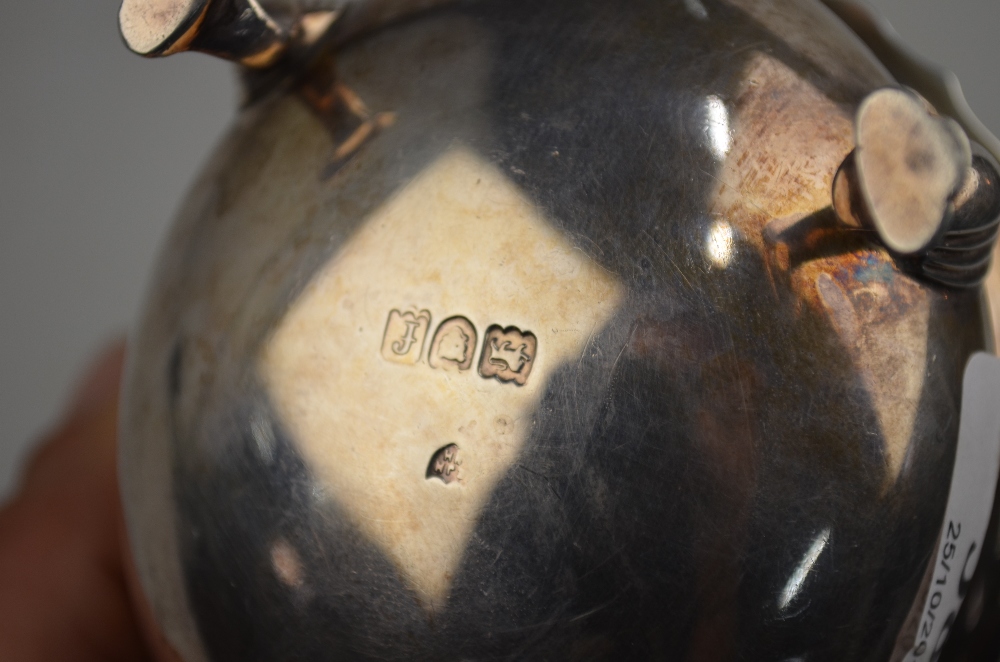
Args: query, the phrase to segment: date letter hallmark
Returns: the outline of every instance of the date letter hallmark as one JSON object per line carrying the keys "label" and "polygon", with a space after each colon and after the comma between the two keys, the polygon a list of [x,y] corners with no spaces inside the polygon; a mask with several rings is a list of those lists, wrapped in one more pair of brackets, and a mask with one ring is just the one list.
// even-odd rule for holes
{"label": "date letter hallmark", "polygon": [[522,332],[516,327],[502,328],[498,325],[492,325],[486,332],[479,368],[480,375],[484,378],[494,377],[502,382],[514,382],[521,387],[525,384],[532,368],[537,348],[537,337],[529,331]]}
{"label": "date letter hallmark", "polygon": [[387,360],[399,363],[413,365],[419,361],[422,354],[425,339],[430,325],[431,316],[428,310],[402,312],[398,310],[392,310],[389,315],[381,350],[382,356]]}
{"label": "date letter hallmark", "polygon": [[472,366],[478,339],[476,330],[470,321],[463,317],[457,316],[446,320],[438,327],[431,344],[428,357],[428,364],[433,368],[439,368],[450,371],[466,371]]}

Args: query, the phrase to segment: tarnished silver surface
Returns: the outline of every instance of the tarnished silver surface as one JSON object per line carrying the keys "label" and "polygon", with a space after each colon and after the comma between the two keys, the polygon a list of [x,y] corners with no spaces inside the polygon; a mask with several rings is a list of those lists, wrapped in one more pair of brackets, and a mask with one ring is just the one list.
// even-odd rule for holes
{"label": "tarnished silver surface", "polygon": [[873,233],[844,227],[833,210],[833,178],[854,145],[854,114],[864,97],[895,82],[849,30],[818,1],[482,1],[451,4],[344,43],[246,109],[192,190],[160,261],[141,326],[132,342],[122,426],[121,477],[132,551],[145,593],[168,641],[184,660],[889,660],[937,544],[954,459],[966,359],[990,341],[981,292],[946,288],[911,274]]}
{"label": "tarnished silver surface", "polygon": [[844,159],[833,181],[833,208],[839,220],[851,229],[875,231],[883,244],[893,252],[908,271],[940,285],[953,288],[978,287],[986,279],[993,260],[1000,223],[1000,166],[990,153],[979,144],[971,144],[963,130],[952,118],[939,116],[927,101],[911,90],[886,88],[871,93],[860,105],[855,122],[855,149]]}
{"label": "tarnished silver surface", "polygon": [[287,50],[311,46],[336,23],[336,38],[342,42],[364,32],[455,0],[123,0],[119,14],[119,23],[126,45],[137,54],[149,57],[160,57],[190,50],[203,52],[238,62],[250,68],[268,68],[287,56]]}
{"label": "tarnished silver surface", "polygon": [[[971,139],[983,147],[988,154],[980,155],[984,160],[1000,161],[1000,141],[976,116],[965,99],[960,81],[954,73],[924,58],[910,50],[888,22],[865,3],[854,0],[822,0],[849,25],[901,83],[917,90],[945,115],[958,121]],[[985,288],[990,304],[993,334],[993,347],[1000,347],[1000,269],[996,266],[999,247],[995,247],[992,264],[985,282]]]}

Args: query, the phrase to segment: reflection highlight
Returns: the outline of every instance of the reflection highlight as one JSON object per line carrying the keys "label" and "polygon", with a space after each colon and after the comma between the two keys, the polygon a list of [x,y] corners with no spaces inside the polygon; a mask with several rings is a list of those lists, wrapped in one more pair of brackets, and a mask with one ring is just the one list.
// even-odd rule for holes
{"label": "reflection highlight", "polygon": [[684,0],[685,6],[690,15],[699,20],[708,20],[708,12],[701,0]]}
{"label": "reflection highlight", "polygon": [[706,110],[706,123],[705,128],[709,141],[710,148],[716,158],[721,161],[725,159],[731,147],[731,130],[728,110],[721,98],[715,95],[711,95],[706,98],[705,106]]}
{"label": "reflection highlight", "polygon": [[827,528],[822,531],[813,542],[786,584],[779,597],[778,608],[782,611],[786,609],[797,596],[810,572],[827,545],[831,534],[831,529]]}
{"label": "reflection highlight", "polygon": [[727,267],[733,259],[735,234],[731,225],[725,221],[716,221],[709,228],[706,244],[706,252],[709,259],[715,266],[722,268]]}

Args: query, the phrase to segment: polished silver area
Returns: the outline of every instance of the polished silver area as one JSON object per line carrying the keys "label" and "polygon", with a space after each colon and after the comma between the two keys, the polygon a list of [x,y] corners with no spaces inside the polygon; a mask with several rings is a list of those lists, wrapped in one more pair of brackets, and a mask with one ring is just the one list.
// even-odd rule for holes
{"label": "polished silver area", "polygon": [[[402,20],[364,22],[363,31],[334,19],[313,48],[291,49],[250,79],[252,100],[196,183],[165,248],[131,354],[122,423],[121,480],[131,547],[145,594],[165,637],[182,660],[785,660],[885,662],[913,650],[912,628],[953,480],[967,361],[992,342],[981,289],[945,285],[910,263],[969,265],[932,256],[967,229],[989,235],[993,175],[952,155],[933,115],[908,115],[930,137],[898,146],[941,147],[946,171],[925,199],[916,254],[906,251],[906,220],[873,202],[878,185],[905,199],[914,180],[874,176],[867,160],[846,189],[833,184],[852,151],[860,163],[858,108],[898,82],[834,14],[814,0],[480,1],[445,3]],[[998,559],[987,554],[973,583],[990,591]],[[883,225],[854,222],[858,192]]]}

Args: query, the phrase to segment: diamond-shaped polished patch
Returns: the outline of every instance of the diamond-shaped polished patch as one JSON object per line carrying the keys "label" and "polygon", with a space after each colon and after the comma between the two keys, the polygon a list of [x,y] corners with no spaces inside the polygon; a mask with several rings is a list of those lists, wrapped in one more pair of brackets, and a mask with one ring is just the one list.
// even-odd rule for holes
{"label": "diamond-shaped polished patch", "polygon": [[[442,605],[483,506],[500,478],[509,470],[531,430],[533,416],[550,376],[564,363],[578,360],[591,338],[609,321],[622,296],[620,284],[552,227],[528,198],[499,170],[469,150],[457,148],[447,152],[377,210],[302,292],[264,349],[259,366],[277,410],[315,476],[358,527],[392,560],[428,610]],[[466,369],[483,355],[486,342],[486,369]],[[475,329],[490,329],[479,339]]]}

